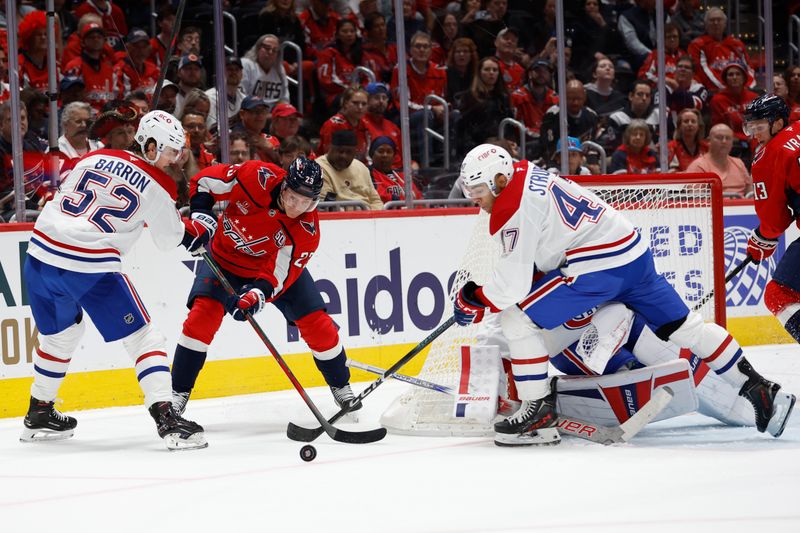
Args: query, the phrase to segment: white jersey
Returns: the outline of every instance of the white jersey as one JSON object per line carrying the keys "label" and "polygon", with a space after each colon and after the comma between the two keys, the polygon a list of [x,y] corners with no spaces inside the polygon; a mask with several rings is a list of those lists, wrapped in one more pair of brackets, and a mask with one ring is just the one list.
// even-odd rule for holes
{"label": "white jersey", "polygon": [[539,271],[548,272],[560,269],[564,276],[571,277],[622,266],[641,256],[648,248],[630,222],[615,210],[588,190],[567,179],[556,176],[526,161],[514,165],[514,174],[507,187],[495,201],[490,220],[490,233],[502,245],[502,251],[491,281],[483,286],[483,294],[496,308],[504,309],[521,301],[530,291],[535,266]]}
{"label": "white jersey", "polygon": [[242,58],[243,72],[243,76],[240,86],[246,96],[255,96],[266,100],[269,105],[270,111],[279,101],[289,102],[288,81],[282,62],[277,62],[269,72],[265,72],[258,63],[246,58]]}
{"label": "white jersey", "polygon": [[78,272],[115,272],[121,270],[121,256],[130,250],[147,224],[156,246],[162,250],[169,250],[179,245],[184,234],[184,226],[175,205],[177,186],[168,175],[128,151],[103,149],[89,154],[81,159],[61,184],[55,198],[46,204],[35,224],[28,251],[31,256],[47,264]]}

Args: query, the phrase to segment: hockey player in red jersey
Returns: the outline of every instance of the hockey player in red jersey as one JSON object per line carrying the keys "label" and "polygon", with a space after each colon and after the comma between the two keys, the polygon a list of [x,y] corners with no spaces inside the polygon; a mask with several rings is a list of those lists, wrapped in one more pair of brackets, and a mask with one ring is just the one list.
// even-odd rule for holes
{"label": "hockey player in red jersey", "polygon": [[[744,131],[760,144],[753,161],[751,170],[753,182],[755,207],[759,220],[759,226],[752,231],[748,244],[748,256],[758,263],[770,257],[778,246],[778,240],[792,222],[797,222],[800,215],[800,167],[797,162],[800,151],[800,123],[788,124],[790,109],[782,98],[773,94],[766,94],[755,99],[746,107],[744,119]],[[764,298],[765,304],[794,339],[800,343],[800,240],[795,240],[787,248],[766,287]]]}
{"label": "hockey player in red jersey", "polygon": [[205,361],[208,348],[220,326],[226,310],[237,320],[244,321],[247,314],[257,314],[269,302],[276,306],[288,321],[296,323],[302,337],[311,349],[315,362],[339,405],[343,406],[354,398],[349,382],[350,376],[345,354],[334,322],[325,311],[325,305],[312,277],[305,267],[317,249],[320,239],[319,220],[316,208],[323,182],[321,167],[314,161],[301,157],[290,164],[288,172],[273,164],[251,160],[239,165],[214,165],[200,172],[192,180],[190,189],[192,213],[210,213],[216,200],[228,200],[228,206],[219,218],[220,229],[210,247],[210,253],[239,294],[230,298],[204,262],[199,267],[188,300],[189,313],[178,341],[173,366],[173,406],[182,413]]}

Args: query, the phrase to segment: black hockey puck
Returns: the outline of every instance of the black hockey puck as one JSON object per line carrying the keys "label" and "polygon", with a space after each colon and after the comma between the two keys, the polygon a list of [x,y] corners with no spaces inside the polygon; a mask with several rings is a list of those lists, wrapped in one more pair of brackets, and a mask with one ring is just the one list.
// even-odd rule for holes
{"label": "black hockey puck", "polygon": [[316,458],[317,454],[317,450],[311,445],[304,445],[300,451],[300,456],[303,461],[308,462],[312,461]]}

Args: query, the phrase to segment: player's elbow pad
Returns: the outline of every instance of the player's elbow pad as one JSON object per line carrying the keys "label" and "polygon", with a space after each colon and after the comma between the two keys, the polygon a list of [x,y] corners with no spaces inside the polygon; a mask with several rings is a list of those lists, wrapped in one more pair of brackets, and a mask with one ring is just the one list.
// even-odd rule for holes
{"label": "player's elbow pad", "polygon": [[209,192],[199,192],[190,198],[190,209],[192,213],[199,212],[205,213],[213,216],[213,207],[215,203],[214,197]]}

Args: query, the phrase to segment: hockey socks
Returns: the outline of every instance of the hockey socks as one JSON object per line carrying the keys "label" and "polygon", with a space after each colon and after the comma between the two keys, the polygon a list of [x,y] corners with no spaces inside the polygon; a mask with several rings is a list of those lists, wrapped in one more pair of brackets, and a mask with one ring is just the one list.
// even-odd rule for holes
{"label": "hockey socks", "polygon": [[326,382],[330,387],[337,388],[341,388],[347,385],[350,379],[350,373],[349,369],[346,365],[346,355],[343,348],[337,355],[331,359],[325,360],[318,359],[315,353],[314,361],[317,367],[322,374]]}
{"label": "hockey socks", "polygon": [[172,369],[172,388],[175,392],[184,393],[189,393],[193,388],[206,359],[207,352],[190,349],[179,343],[176,348]]}

